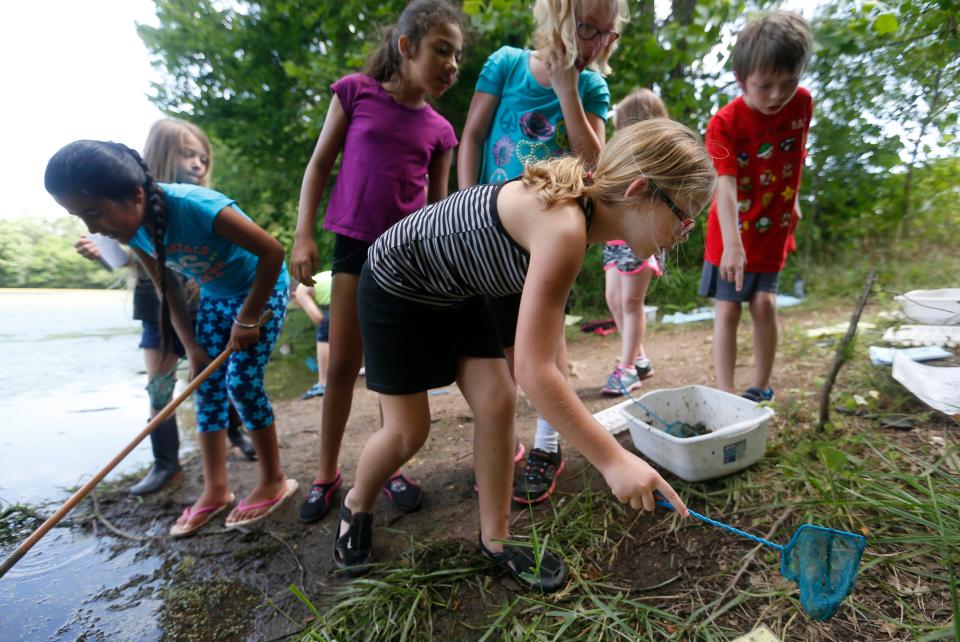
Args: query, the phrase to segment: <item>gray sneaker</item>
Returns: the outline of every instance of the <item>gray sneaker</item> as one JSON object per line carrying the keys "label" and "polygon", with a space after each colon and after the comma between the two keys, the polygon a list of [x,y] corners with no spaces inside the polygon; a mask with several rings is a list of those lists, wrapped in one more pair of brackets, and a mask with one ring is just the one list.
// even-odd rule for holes
{"label": "gray sneaker", "polygon": [[642,386],[635,372],[629,369],[622,368],[618,366],[608,377],[606,382],[603,386],[600,391],[604,396],[619,396],[624,395]]}

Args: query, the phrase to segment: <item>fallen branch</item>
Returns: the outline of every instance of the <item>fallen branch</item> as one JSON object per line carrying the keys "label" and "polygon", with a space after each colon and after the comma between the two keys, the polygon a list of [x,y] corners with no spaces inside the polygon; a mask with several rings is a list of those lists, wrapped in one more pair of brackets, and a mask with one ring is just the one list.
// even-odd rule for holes
{"label": "fallen branch", "polygon": [[831,368],[821,392],[819,418],[816,431],[822,432],[829,418],[831,392],[842,365],[847,361],[847,350],[856,333],[860,317],[871,292],[875,277],[875,270],[870,270],[860,296],[855,307],[846,333],[837,348]]}
{"label": "fallen branch", "polygon": [[98,520],[113,533],[118,536],[125,539],[142,542],[147,541],[151,541],[160,538],[156,537],[135,535],[122,530],[111,523],[101,512],[99,505],[97,492],[94,490],[91,495],[95,515]]}

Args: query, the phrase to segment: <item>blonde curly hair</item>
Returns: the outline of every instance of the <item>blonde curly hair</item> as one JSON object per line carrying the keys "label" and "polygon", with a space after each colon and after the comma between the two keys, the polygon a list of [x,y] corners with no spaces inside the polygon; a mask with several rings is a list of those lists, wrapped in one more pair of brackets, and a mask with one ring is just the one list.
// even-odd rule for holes
{"label": "blonde curly hair", "polygon": [[[536,24],[534,35],[534,45],[537,50],[552,52],[558,42],[562,42],[565,49],[565,60],[567,68],[573,66],[576,60],[579,49],[576,31],[577,15],[583,2],[605,3],[609,11],[617,13],[613,30],[619,32],[622,24],[628,19],[628,8],[626,0],[536,0],[533,10]],[[615,41],[605,49],[590,66],[603,75],[608,75],[613,71],[607,62],[616,46]]]}

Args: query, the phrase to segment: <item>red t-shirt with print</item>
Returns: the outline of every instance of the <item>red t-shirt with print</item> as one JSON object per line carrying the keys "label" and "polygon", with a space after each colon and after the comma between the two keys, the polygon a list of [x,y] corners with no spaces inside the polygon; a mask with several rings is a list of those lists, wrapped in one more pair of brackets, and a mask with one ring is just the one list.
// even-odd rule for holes
{"label": "red t-shirt with print", "polygon": [[[810,92],[800,86],[790,102],[776,114],[767,116],[749,107],[740,96],[718,111],[710,120],[706,134],[706,147],[713,159],[718,175],[736,176],[739,227],[746,256],[745,272],[777,272],[782,270],[786,260],[788,244],[797,223],[794,209],[799,187],[813,105]],[[715,199],[708,214],[705,259],[718,267],[722,258],[723,245]]]}

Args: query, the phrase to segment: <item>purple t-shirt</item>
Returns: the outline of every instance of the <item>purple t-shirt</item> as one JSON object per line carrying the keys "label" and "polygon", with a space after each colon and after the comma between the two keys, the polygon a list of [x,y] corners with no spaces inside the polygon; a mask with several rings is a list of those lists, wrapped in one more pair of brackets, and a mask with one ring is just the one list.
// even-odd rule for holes
{"label": "purple t-shirt", "polygon": [[392,225],[425,204],[427,177],[430,164],[435,156],[456,146],[457,141],[453,126],[428,104],[418,109],[399,104],[377,81],[367,75],[358,73],[345,76],[331,86],[349,120],[342,153],[341,167],[332,192],[323,226],[326,230],[352,238],[371,243]]}

